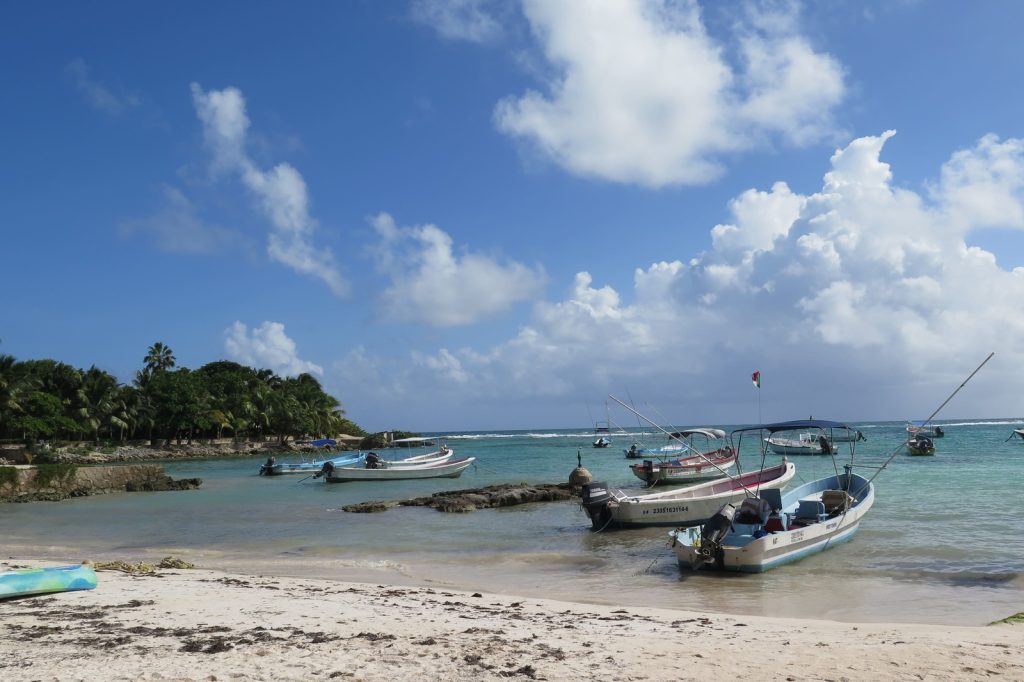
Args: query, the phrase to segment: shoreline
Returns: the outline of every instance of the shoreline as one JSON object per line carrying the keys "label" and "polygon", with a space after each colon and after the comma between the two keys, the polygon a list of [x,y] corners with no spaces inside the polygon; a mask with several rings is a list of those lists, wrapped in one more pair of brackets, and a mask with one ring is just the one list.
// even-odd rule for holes
{"label": "shoreline", "polygon": [[[317,456],[356,450],[344,445],[317,447],[311,445],[288,442],[281,444],[275,441],[234,441],[227,438],[212,442],[172,443],[157,445],[142,444],[108,445],[97,446],[84,442],[78,445],[67,445],[52,449],[44,448],[28,454],[31,461],[44,457],[51,462],[78,464],[104,464],[122,462],[156,461],[194,459],[239,458],[281,455]],[[23,448],[1,448],[0,453],[0,465],[14,465],[32,463],[24,461],[25,453]]]}
{"label": "shoreline", "polygon": [[[1020,646],[1021,625],[1003,624],[980,627],[863,623],[716,614],[671,609],[591,604],[467,591],[446,587],[403,587],[381,584],[234,574],[200,568],[160,570],[151,576],[99,570],[97,589],[3,602],[5,617],[0,623],[0,665],[6,679],[207,679],[296,680],[313,678],[371,680],[418,679],[678,680],[717,677],[728,679],[986,679],[993,675],[1024,680],[1024,650]],[[57,564],[13,558],[0,563],[0,568]]]}

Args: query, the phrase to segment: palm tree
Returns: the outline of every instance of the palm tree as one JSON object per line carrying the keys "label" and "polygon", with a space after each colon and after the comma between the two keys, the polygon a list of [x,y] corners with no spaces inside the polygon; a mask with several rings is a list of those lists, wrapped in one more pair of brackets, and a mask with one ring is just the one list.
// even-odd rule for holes
{"label": "palm tree", "polygon": [[161,342],[157,342],[150,346],[144,359],[145,367],[145,371],[150,374],[161,371],[166,371],[175,367],[175,359],[172,349]]}
{"label": "palm tree", "polygon": [[79,404],[78,411],[80,416],[93,433],[95,443],[99,444],[101,427],[108,426],[121,426],[126,425],[120,418],[116,417],[118,384],[116,378],[104,371],[93,366],[85,372],[78,398]]}
{"label": "palm tree", "polygon": [[4,354],[0,356],[0,430],[19,413],[23,412],[21,404],[24,394],[22,383],[17,375],[17,361],[13,356]]}

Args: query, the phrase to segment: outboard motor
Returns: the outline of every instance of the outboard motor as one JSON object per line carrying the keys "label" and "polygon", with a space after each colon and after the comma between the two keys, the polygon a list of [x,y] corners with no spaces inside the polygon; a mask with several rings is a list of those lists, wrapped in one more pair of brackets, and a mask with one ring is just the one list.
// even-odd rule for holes
{"label": "outboard motor", "polygon": [[365,462],[365,469],[375,469],[380,468],[380,458],[376,453],[370,452],[367,456]]}
{"label": "outboard motor", "polygon": [[325,461],[320,471],[313,475],[313,479],[319,478],[322,476],[329,476],[333,471],[335,467],[332,461]]}
{"label": "outboard motor", "polygon": [[823,454],[832,454],[833,450],[831,445],[828,439],[823,435],[819,435],[818,440],[821,450]]}
{"label": "outboard motor", "polygon": [[267,460],[261,467],[259,471],[259,475],[270,475],[273,473],[273,469],[276,465],[276,457],[270,456]]}
{"label": "outboard motor", "polygon": [[727,534],[733,530],[733,522],[736,512],[736,506],[727,503],[702,526],[700,553],[705,563],[720,561],[721,557],[721,542]]}
{"label": "outboard motor", "polygon": [[611,511],[609,505],[612,498],[606,482],[600,481],[583,484],[581,491],[581,504],[591,521],[593,530],[600,530],[607,526],[611,520]]}

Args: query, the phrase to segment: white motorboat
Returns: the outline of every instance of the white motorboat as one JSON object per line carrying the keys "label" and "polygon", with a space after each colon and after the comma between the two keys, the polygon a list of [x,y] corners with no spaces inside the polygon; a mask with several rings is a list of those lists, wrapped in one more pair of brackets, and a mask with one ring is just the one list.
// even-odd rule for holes
{"label": "white motorboat", "polygon": [[702,526],[670,531],[673,549],[681,569],[715,568],[726,571],[761,572],[821,551],[851,539],[874,500],[874,484],[861,476],[851,473],[848,466],[846,473],[809,482],[782,495],[777,489],[763,490],[758,498],[747,498],[737,507],[729,503]]}
{"label": "white motorboat", "polygon": [[260,468],[259,475],[264,476],[272,476],[294,474],[315,474],[323,468],[328,461],[333,466],[350,466],[362,463],[367,455],[361,453],[347,453],[331,459],[302,462],[278,463],[275,456],[271,456]]}
{"label": "white motorboat", "polygon": [[399,466],[386,466],[378,468],[354,467],[338,467],[333,469],[325,474],[325,480],[329,483],[337,483],[351,481],[374,480],[398,480],[440,478],[456,478],[475,461],[475,456],[458,459],[446,459],[439,461],[428,461],[421,463],[409,463]]}
{"label": "white motorboat", "polygon": [[765,442],[770,450],[775,454],[790,456],[795,455],[821,455],[831,451],[829,447],[827,451],[828,442],[827,437],[822,434],[815,434],[807,432],[799,434],[797,439],[774,435],[766,437]]}
{"label": "white motorboat", "polygon": [[[738,507],[732,503],[725,504],[709,519],[698,527],[680,528],[671,532],[672,546],[680,567],[686,569],[715,568],[728,571],[760,572],[823,550],[852,538],[861,519],[874,503],[873,482],[851,472],[856,440],[848,444],[850,460],[845,472],[810,481],[783,494],[778,488],[762,489],[757,495],[744,499]],[[741,428],[733,431],[730,438],[739,453],[744,434],[762,434],[766,431],[770,437],[785,431],[819,432],[850,428],[840,423],[817,420],[801,420]],[[829,445],[829,454],[836,455]]]}
{"label": "white motorboat", "polygon": [[907,423],[906,430],[910,438],[918,435],[930,438],[941,438],[945,436],[944,431],[941,426],[932,424],[926,421],[912,421]]}
{"label": "white motorboat", "polygon": [[736,465],[736,457],[733,448],[725,442],[726,434],[723,430],[705,427],[688,429],[669,434],[670,440],[674,443],[674,447],[682,448],[682,454],[671,458],[645,459],[642,464],[631,464],[630,468],[635,476],[646,482],[649,487],[661,483],[688,484],[720,478],[728,475],[728,471]]}
{"label": "white motorboat", "polygon": [[785,461],[778,465],[747,473],[682,488],[675,488],[664,491],[637,495],[621,491],[611,492],[603,482],[591,483],[583,486],[583,505],[596,531],[611,525],[624,527],[662,525],[684,526],[702,523],[711,517],[726,503],[738,504],[748,497],[767,489],[782,488],[795,476],[795,464]]}

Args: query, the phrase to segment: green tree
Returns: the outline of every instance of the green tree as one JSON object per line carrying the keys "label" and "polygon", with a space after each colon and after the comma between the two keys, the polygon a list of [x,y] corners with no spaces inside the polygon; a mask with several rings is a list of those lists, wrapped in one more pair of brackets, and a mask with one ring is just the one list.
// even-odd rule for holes
{"label": "green tree", "polygon": [[112,436],[114,427],[123,428],[128,425],[118,414],[119,385],[115,377],[93,365],[82,377],[82,385],[77,395],[78,409],[78,416],[85,430],[93,433],[94,443],[98,445],[100,441],[100,430],[106,426]]}
{"label": "green tree", "polygon": [[136,384],[143,387],[152,377],[158,374],[169,371],[175,367],[176,360],[172,350],[162,342],[156,342],[148,348],[146,356],[144,358],[144,366],[142,370],[136,374]]}
{"label": "green tree", "polygon": [[76,432],[79,424],[65,415],[63,404],[57,396],[42,391],[36,390],[25,395],[21,404],[22,409],[11,417],[9,429],[27,441],[34,441],[39,438],[53,438],[62,433]]}
{"label": "green tree", "polygon": [[154,417],[154,427],[159,437],[164,438],[169,442],[179,436],[184,429],[191,429],[201,412],[204,400],[204,392],[201,384],[189,369],[180,369],[173,371],[163,371],[153,374],[143,390],[151,404]]}

